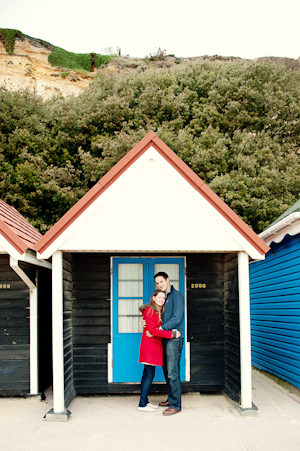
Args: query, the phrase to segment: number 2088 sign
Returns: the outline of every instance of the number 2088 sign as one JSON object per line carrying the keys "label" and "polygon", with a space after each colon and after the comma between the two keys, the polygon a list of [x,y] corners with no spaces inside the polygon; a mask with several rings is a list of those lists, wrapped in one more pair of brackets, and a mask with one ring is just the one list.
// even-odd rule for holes
{"label": "number 2088 sign", "polygon": [[191,284],[190,288],[193,289],[204,289],[206,288],[206,284],[204,283],[191,283]]}

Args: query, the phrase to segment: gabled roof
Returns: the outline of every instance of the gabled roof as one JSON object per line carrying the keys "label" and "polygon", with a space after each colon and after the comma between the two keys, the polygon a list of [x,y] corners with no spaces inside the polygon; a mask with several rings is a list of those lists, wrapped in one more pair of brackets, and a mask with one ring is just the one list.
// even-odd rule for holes
{"label": "gabled roof", "polygon": [[266,228],[263,232],[268,229],[275,225],[275,224],[279,222],[283,219],[291,214],[296,212],[300,212],[300,199],[296,202],[288,209],[274,221]]}
{"label": "gabled roof", "polygon": [[286,235],[294,236],[300,234],[300,200],[298,200],[272,223],[262,232],[260,233],[259,238],[263,239],[266,244],[271,245],[272,242],[279,243],[284,239]]}
{"label": "gabled roof", "polygon": [[203,198],[211,204],[217,212],[221,214],[250,244],[262,257],[269,250],[268,246],[246,225],[244,221],[235,214],[205,183],[153,132],[150,132],[130,151],[105,175],[96,183],[94,187],[65,214],[42,238],[35,246],[34,248],[41,254],[51,245],[55,242],[60,235],[78,218],[128,169],[152,146],[188,183],[193,189],[200,193]]}
{"label": "gabled roof", "polygon": [[0,199],[0,234],[19,254],[23,254],[27,249],[33,250],[35,245],[42,236],[14,207],[10,206]]}

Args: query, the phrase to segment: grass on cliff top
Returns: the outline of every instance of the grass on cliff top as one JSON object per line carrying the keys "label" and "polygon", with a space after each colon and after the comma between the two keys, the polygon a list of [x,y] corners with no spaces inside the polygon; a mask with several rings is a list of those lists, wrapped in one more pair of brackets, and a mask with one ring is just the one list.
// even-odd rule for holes
{"label": "grass on cliff top", "polygon": [[0,28],[0,41],[1,39],[4,43],[5,47],[7,53],[11,55],[13,54],[14,48],[15,38],[17,37],[22,40],[24,40],[24,36],[23,33],[18,30],[12,29],[10,29]]}
{"label": "grass on cliff top", "polygon": [[12,55],[14,52],[15,39],[18,38],[23,41],[26,38],[28,41],[34,45],[41,47],[47,48],[47,49],[52,51],[54,48],[54,46],[48,42],[37,38],[34,38],[25,34],[24,35],[21,31],[14,29],[8,29],[0,28],[0,40],[2,40],[5,46],[5,49],[8,54]]}
{"label": "grass on cliff top", "polygon": [[[92,61],[92,54],[80,54],[69,52],[63,49],[58,47],[54,47],[53,52],[49,55],[48,59],[51,65],[55,67],[61,67],[66,69],[77,70],[81,70],[89,72],[91,71]],[[103,55],[95,54],[95,65],[97,68],[103,65],[108,64],[111,59],[114,58],[114,55]]]}

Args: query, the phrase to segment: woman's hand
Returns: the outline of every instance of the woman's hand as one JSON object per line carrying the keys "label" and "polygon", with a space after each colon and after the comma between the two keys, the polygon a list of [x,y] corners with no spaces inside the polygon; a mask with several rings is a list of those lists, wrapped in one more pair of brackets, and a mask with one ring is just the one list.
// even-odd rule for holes
{"label": "woman's hand", "polygon": [[180,331],[176,330],[178,329],[173,329],[172,332],[172,338],[176,338],[176,339],[180,337],[181,335]]}

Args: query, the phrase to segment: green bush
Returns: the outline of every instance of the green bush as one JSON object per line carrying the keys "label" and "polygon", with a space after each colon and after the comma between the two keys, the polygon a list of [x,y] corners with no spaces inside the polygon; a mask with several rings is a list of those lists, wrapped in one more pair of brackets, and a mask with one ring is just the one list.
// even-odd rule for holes
{"label": "green bush", "polygon": [[107,65],[108,64],[110,60],[114,58],[114,55],[103,55],[97,54],[95,58],[95,64],[97,68],[98,68],[103,65]]}
{"label": "green bush", "polygon": [[[48,59],[51,65],[55,67],[61,67],[66,69],[77,70],[82,70],[87,72],[91,71],[92,59],[92,54],[81,54],[69,52],[59,47],[55,47],[53,51],[49,56]],[[95,64],[97,68],[101,65],[106,64],[115,56],[111,55],[107,56],[105,55],[95,55]]]}
{"label": "green bush", "polygon": [[68,69],[74,69],[72,70],[80,69],[86,71],[90,71],[91,65],[91,56],[88,54],[78,54],[69,52],[59,47],[55,47],[53,51],[49,56],[48,59],[51,65],[57,67],[62,67]]}
{"label": "green bush", "polygon": [[142,72],[126,70],[107,74],[101,71],[95,81],[79,95],[67,97],[59,96],[46,101],[27,91],[10,91],[0,87],[0,198],[12,205],[42,231],[48,229],[151,129],[242,218],[257,232],[261,231],[299,199],[300,147],[300,71],[287,69],[280,65],[245,61],[201,61],[189,62],[166,69],[151,68]]}

